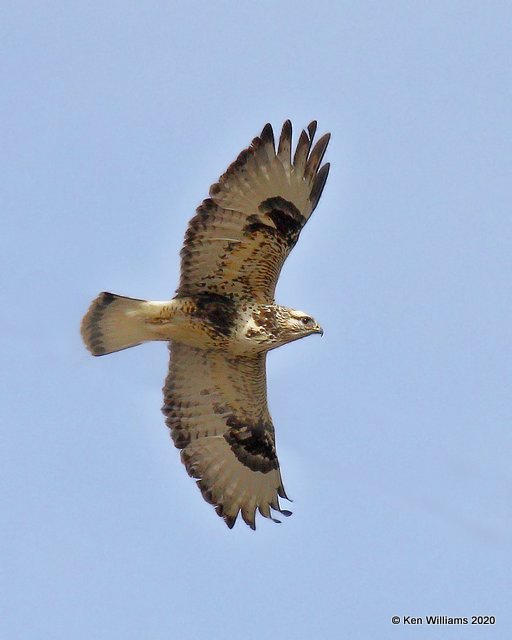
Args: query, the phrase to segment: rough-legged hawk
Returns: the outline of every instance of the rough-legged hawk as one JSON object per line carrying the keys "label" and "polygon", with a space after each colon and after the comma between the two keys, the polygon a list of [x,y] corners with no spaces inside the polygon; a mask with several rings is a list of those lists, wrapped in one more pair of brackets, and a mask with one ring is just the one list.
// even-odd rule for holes
{"label": "rough-legged hawk", "polygon": [[210,189],[210,197],[203,201],[188,226],[181,255],[181,279],[175,296],[171,301],[159,302],[134,299],[104,292],[93,301],[81,324],[82,338],[92,355],[104,355],[151,340],[168,341],[171,353],[169,371],[165,384],[163,411],[174,442],[190,476],[196,479],[203,496],[231,529],[240,511],[245,522],[254,530],[256,508],[265,517],[273,519],[270,509],[289,515],[280,505],[279,497],[286,498],[276,453],[274,429],[267,406],[265,362],[268,350],[323,330],[313,318],[303,312],[276,305],[274,291],[283,263],[297,241],[301,231],[317,205],[329,172],[329,164],[320,165],[330,137],[327,133],[313,145],[317,122],[313,122],[301,133],[292,158],[292,126],[288,120],[283,126],[276,150],[272,128],[269,123]]}

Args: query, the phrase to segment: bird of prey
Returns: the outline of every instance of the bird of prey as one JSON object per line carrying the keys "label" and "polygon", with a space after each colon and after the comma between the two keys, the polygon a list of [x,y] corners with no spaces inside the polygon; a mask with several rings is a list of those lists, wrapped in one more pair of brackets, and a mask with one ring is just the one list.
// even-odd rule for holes
{"label": "bird of prey", "polygon": [[275,304],[274,291],[282,266],[319,201],[329,172],[329,163],[320,166],[331,135],[326,133],[313,145],[317,124],[313,121],[302,131],[292,156],[292,125],[285,121],[276,147],[272,126],[268,124],[210,189],[210,197],[204,200],[189,223],[181,253],[181,277],[175,297],[169,301],[146,301],[103,292],[92,303],[81,324],[81,333],[87,349],[96,357],[154,340],[168,341],[170,350],[169,372],[165,382],[163,411],[175,445],[190,476],[195,478],[205,500],[215,506],[216,511],[231,529],[240,513],[247,524],[254,530],[256,509],[265,517],[278,522],[272,511],[287,515],[291,513],[281,508],[279,497],[286,499],[276,452],[274,429],[267,405],[266,388],[266,355],[269,350],[312,334],[323,334],[321,326],[308,314]]}

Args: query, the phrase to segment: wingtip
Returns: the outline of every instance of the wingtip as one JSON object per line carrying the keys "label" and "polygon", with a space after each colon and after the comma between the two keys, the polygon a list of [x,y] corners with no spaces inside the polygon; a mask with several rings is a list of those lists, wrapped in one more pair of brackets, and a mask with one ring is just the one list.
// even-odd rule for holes
{"label": "wingtip", "polygon": [[274,134],[272,126],[270,123],[266,123],[261,132],[260,137],[262,144],[271,144],[274,148]]}
{"label": "wingtip", "polygon": [[310,200],[313,211],[316,207],[322,194],[330,169],[330,163],[325,163],[320,169],[316,175],[311,192],[310,196]]}
{"label": "wingtip", "polygon": [[291,153],[292,131],[292,124],[289,119],[284,122],[279,139],[278,148],[277,154],[281,161],[287,164],[291,163]]}
{"label": "wingtip", "polygon": [[237,519],[237,514],[233,516],[231,515],[226,514],[222,516],[225,522],[229,529],[233,528]]}
{"label": "wingtip", "polygon": [[307,127],[308,132],[309,134],[310,140],[313,140],[315,134],[317,129],[317,120],[312,120]]}

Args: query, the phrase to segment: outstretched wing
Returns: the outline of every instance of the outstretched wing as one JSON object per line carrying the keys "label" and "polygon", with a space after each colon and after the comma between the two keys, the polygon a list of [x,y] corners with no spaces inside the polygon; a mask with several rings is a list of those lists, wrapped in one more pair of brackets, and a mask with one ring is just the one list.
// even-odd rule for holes
{"label": "outstretched wing", "polygon": [[204,200],[189,224],[181,254],[181,277],[177,295],[191,295],[208,292],[268,302],[273,300],[275,288],[283,263],[298,239],[300,233],[319,201],[329,170],[329,163],[320,167],[331,134],[325,134],[313,145],[317,125],[315,121],[302,131],[292,160],[292,128],[289,120],[283,126],[276,152],[272,127],[268,123],[261,132],[210,189],[210,198]]}
{"label": "outstretched wing", "polygon": [[265,353],[249,357],[235,357],[217,350],[204,350],[170,341],[171,358],[169,373],[164,386],[164,405],[162,409],[176,447],[182,450],[181,456],[189,474],[195,478],[205,500],[213,505],[229,527],[233,527],[239,512],[247,524],[254,529],[256,508],[264,516],[272,519],[270,508],[289,516],[289,511],[281,510],[278,497],[287,498],[282,483],[275,446],[274,430],[267,407],[266,390]]}

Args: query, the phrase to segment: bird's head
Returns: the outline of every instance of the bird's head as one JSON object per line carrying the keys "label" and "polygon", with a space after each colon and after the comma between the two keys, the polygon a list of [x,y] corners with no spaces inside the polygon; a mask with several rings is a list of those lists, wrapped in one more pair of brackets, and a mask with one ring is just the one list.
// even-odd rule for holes
{"label": "bird's head", "polygon": [[323,329],[314,318],[304,312],[284,307],[278,307],[276,311],[276,318],[279,331],[279,335],[281,344],[292,341],[314,334],[318,334],[323,335]]}
{"label": "bird's head", "polygon": [[243,328],[241,345],[250,344],[250,351],[254,350],[255,345],[262,350],[269,350],[315,333],[323,334],[323,329],[313,318],[304,312],[273,304],[264,304],[258,306],[252,313],[249,321]]}

